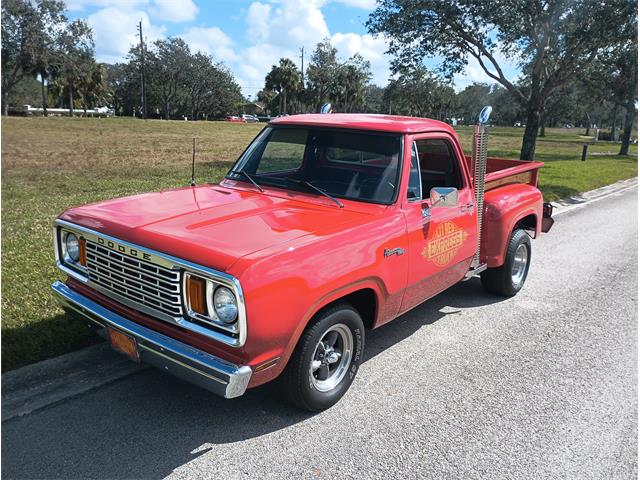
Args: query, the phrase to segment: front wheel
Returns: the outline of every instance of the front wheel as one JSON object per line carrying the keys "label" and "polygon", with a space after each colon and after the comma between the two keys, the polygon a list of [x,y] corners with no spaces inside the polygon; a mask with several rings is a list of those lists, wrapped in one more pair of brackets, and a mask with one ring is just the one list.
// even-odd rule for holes
{"label": "front wheel", "polygon": [[522,288],[527,277],[531,258],[531,243],[529,235],[523,230],[519,229],[512,233],[507,246],[507,250],[504,264],[497,268],[490,268],[481,273],[481,280],[484,288],[489,292],[508,297],[516,295]]}
{"label": "front wheel", "polygon": [[361,362],[364,345],[364,326],[361,318],[357,311],[348,305],[337,305],[322,312],[307,328],[301,337],[283,375],[282,381],[283,393],[294,405],[306,410],[316,412],[324,410],[334,405],[347,391],[354,379]]}

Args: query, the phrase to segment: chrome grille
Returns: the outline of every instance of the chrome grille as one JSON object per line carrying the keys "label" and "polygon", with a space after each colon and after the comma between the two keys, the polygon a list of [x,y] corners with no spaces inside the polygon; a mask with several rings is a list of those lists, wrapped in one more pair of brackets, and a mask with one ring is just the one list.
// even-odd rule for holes
{"label": "chrome grille", "polygon": [[133,303],[172,317],[182,316],[182,308],[180,278],[180,272],[150,263],[131,256],[122,254],[88,240],[86,244],[87,260],[87,273],[90,281],[104,290],[124,298]]}

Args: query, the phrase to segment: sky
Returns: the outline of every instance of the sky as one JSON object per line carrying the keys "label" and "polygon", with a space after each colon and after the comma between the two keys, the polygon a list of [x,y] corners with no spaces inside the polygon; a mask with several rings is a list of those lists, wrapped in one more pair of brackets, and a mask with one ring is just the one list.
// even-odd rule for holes
{"label": "sky", "polygon": [[[179,36],[188,43],[192,51],[200,51],[210,54],[215,61],[223,62],[231,69],[244,94],[253,98],[264,85],[264,77],[280,57],[287,57],[300,64],[300,47],[305,49],[305,70],[315,45],[327,37],[338,50],[338,56],[344,60],[358,52],[371,63],[374,84],[385,86],[390,76],[389,66],[391,57],[386,55],[387,43],[384,38],[371,36],[363,25],[375,7],[375,0],[84,0],[66,0],[69,19],[85,18],[94,33],[96,59],[101,62],[113,63],[122,62],[131,45],[137,43],[137,23],[141,21],[146,43],[170,36]],[[464,72],[454,78],[455,88],[459,90],[476,81],[492,83],[474,60]],[[508,65],[504,72],[508,78],[515,78],[518,72],[515,66]],[[438,63],[436,59],[427,62],[434,66]]]}

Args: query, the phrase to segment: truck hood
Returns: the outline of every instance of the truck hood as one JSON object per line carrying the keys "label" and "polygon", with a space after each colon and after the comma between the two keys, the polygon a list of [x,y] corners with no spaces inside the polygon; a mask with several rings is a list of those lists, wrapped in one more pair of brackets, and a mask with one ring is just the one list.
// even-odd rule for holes
{"label": "truck hood", "polygon": [[213,185],[203,185],[121,198],[69,209],[61,215],[62,219],[129,242],[212,268],[227,271],[237,259],[263,249],[280,245],[287,249],[296,240],[312,235],[321,235],[346,223],[351,225],[361,223],[372,217],[370,213],[305,200],[306,195],[289,192],[276,195]]}

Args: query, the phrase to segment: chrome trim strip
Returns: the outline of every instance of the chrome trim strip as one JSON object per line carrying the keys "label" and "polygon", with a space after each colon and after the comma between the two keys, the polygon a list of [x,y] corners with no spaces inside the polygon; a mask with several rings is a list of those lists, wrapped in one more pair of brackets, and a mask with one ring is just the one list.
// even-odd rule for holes
{"label": "chrome trim strip", "polygon": [[210,391],[226,398],[234,398],[244,394],[252,374],[250,366],[238,366],[131,321],[119,315],[76,292],[60,281],[56,281],[51,288],[63,306],[76,312],[101,327],[109,327],[114,328],[134,338],[140,348],[140,356],[142,360]]}
{"label": "chrome trim strip", "polygon": [[[121,240],[57,218],[54,222],[54,238],[56,254],[56,263],[59,269],[71,277],[132,308],[165,321],[178,325],[184,328],[233,347],[241,347],[246,343],[247,331],[246,308],[244,295],[239,281],[231,275],[153,250]],[[139,304],[125,298],[110,291],[77,272],[64,265],[59,257],[59,251],[57,227],[62,227],[80,232],[89,240],[99,244],[98,238],[112,242],[117,247],[122,247],[151,256],[146,260],[150,263],[157,263],[161,266],[170,269],[182,269],[206,277],[219,284],[230,288],[236,296],[238,304],[237,337],[232,337],[221,332],[230,330],[212,323],[212,328],[218,328],[220,331],[204,327],[183,317],[175,317]],[[116,247],[115,253],[121,253]]]}

